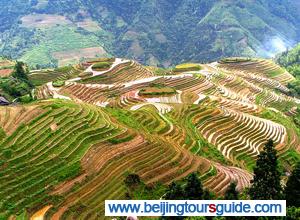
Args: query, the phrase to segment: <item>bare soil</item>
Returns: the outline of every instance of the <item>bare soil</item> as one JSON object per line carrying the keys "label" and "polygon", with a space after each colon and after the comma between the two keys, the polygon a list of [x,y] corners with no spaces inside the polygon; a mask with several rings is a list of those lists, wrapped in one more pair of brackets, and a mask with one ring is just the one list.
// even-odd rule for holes
{"label": "bare soil", "polygon": [[22,24],[24,27],[31,28],[45,28],[54,26],[58,24],[67,24],[72,23],[66,17],[58,15],[42,14],[33,14],[31,15],[27,15],[21,18]]}
{"label": "bare soil", "polygon": [[101,47],[100,46],[98,47],[93,47],[89,48],[77,49],[73,50],[56,52],[52,53],[52,56],[55,58],[59,60],[59,66],[63,66],[65,65],[69,62],[73,60],[79,62],[80,59],[83,58],[93,58],[97,56],[104,56],[107,54],[105,50]]}

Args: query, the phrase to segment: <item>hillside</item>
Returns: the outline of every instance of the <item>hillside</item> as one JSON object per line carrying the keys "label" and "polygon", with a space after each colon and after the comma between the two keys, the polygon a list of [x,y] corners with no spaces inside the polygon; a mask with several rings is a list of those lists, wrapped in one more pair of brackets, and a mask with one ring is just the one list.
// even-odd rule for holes
{"label": "hillside", "polygon": [[21,59],[33,67],[60,66],[78,62],[82,57],[108,56],[129,57],[149,65],[171,66],[181,62],[192,61],[202,62],[215,60],[230,56],[269,56],[282,50],[300,40],[300,14],[298,1],[284,0],[256,0],[172,0],[152,1],[134,0],[129,1],[121,0],[92,0],[88,1],[70,0],[13,0],[11,1],[0,1],[0,53],[11,57]]}
{"label": "hillside", "polygon": [[34,95],[37,100],[28,104],[0,107],[1,142],[0,147],[0,219],[14,216],[18,219],[25,219],[29,216],[44,216],[48,219],[104,219],[104,199],[126,199],[126,187],[123,181],[128,173],[137,173],[152,191],[151,199],[161,199],[161,189],[174,180],[180,180],[194,171],[200,177],[205,187],[218,196],[222,196],[232,180],[237,183],[237,189],[241,191],[249,186],[256,157],[268,139],[272,139],[278,151],[281,169],[288,175],[293,165],[300,160],[299,99],[289,96],[288,83],[294,80],[293,76],[270,60],[243,58],[228,58],[209,64],[187,63],[181,64],[172,69],[164,69],[148,66],[144,66],[133,60],[114,58],[97,58],[88,60],[77,65],[54,69],[35,70],[30,72],[29,79],[35,86]]}
{"label": "hillside", "polygon": [[288,51],[286,51],[276,56],[276,62],[280,65],[284,67],[292,74],[293,74],[296,79],[288,84],[288,86],[290,89],[292,94],[295,96],[299,97],[300,95],[300,44],[297,45],[297,46],[292,49]]}

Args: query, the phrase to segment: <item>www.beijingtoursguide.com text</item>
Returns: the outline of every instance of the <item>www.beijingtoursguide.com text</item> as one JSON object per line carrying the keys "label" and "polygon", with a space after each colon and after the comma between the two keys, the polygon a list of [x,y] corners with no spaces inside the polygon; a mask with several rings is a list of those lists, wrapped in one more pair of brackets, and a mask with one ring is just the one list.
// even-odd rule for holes
{"label": "www.beijingtoursguide.com text", "polygon": [[286,200],[105,200],[105,215],[108,216],[286,216]]}

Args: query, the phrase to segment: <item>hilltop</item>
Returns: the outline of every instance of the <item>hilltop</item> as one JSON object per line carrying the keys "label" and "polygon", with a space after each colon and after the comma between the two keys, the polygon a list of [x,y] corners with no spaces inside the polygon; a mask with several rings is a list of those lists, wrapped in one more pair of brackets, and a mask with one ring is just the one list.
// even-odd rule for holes
{"label": "hilltop", "polygon": [[300,14],[298,1],[262,0],[255,1],[249,0],[164,0],[158,1],[126,0],[92,0],[88,1],[70,0],[59,1],[55,0],[14,0],[0,2],[0,53],[16,59],[21,59],[34,68],[62,66],[72,63],[79,62],[82,57],[88,58],[97,56],[101,57],[106,56],[128,57],[149,65],[170,66],[187,61],[210,61],[230,56],[269,56],[300,40],[300,35]]}
{"label": "hilltop", "polygon": [[11,216],[22,218],[33,215],[69,219],[104,219],[104,199],[126,199],[126,187],[123,181],[130,172],[138,174],[152,192],[150,195],[138,194],[143,198],[158,199],[162,197],[161,189],[174,180],[181,180],[194,171],[201,179],[205,187],[218,196],[222,196],[231,182],[236,182],[238,191],[242,191],[250,185],[255,159],[268,139],[273,139],[278,152],[281,170],[288,176],[292,166],[300,160],[299,99],[291,96],[287,84],[296,79],[291,74],[270,60],[255,58],[234,57],[207,64],[193,63],[184,63],[168,69],[140,65],[137,61],[121,58],[100,58],[90,59],[75,65],[52,69],[32,70],[27,76],[35,87],[33,94],[35,101],[14,106],[0,107],[1,142],[0,147],[0,216],[4,218]]}

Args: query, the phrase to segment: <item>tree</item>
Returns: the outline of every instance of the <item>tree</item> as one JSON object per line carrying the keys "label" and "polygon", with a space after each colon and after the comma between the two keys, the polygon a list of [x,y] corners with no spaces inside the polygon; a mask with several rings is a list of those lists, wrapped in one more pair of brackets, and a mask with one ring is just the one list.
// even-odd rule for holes
{"label": "tree", "polygon": [[23,80],[28,80],[28,68],[27,70],[26,66],[23,62],[17,61],[17,62],[14,69],[13,76],[13,77]]}
{"label": "tree", "polygon": [[128,199],[133,199],[134,197],[135,191],[140,188],[140,186],[144,185],[144,184],[140,178],[141,177],[137,174],[131,173],[132,174],[128,174],[124,180],[124,184],[125,184],[127,188],[127,193],[126,191],[125,198]]}
{"label": "tree", "polygon": [[286,217],[284,217],[284,220],[299,220],[300,218],[300,208],[292,207],[287,207],[286,213]]}
{"label": "tree", "polygon": [[203,200],[208,200],[213,199],[213,196],[209,190],[205,189],[204,189],[202,197]]}
{"label": "tree", "polygon": [[164,197],[167,200],[180,200],[184,199],[184,193],[182,187],[178,184],[174,182],[172,182],[168,187],[168,188]]}
{"label": "tree", "polygon": [[280,182],[280,173],[278,167],[277,155],[277,151],[275,150],[273,141],[269,140],[265,146],[262,152],[260,153],[256,162],[256,166],[254,169],[254,176],[252,182],[251,180],[252,185],[249,190],[249,194],[251,199],[263,200],[263,199],[267,200],[282,199],[282,188]]}
{"label": "tree", "polygon": [[234,182],[232,182],[229,186],[225,193],[224,199],[227,200],[238,200],[239,198],[238,191],[236,190],[237,184]]}
{"label": "tree", "polygon": [[193,200],[201,200],[203,196],[203,189],[202,184],[196,173],[191,173],[187,178],[187,182],[184,188],[184,194],[186,199]]}
{"label": "tree", "polygon": [[285,190],[285,196],[287,203],[288,206],[300,207],[300,162],[299,162],[294,169],[291,175],[288,179]]}
{"label": "tree", "polygon": [[140,175],[134,174],[130,174],[128,175],[127,175],[124,181],[125,184],[128,188],[132,189],[136,187],[140,184],[141,184],[141,180],[139,176]]}
{"label": "tree", "polygon": [[2,154],[3,154],[3,155],[6,159],[10,159],[12,155],[12,150],[10,149],[5,149]]}

